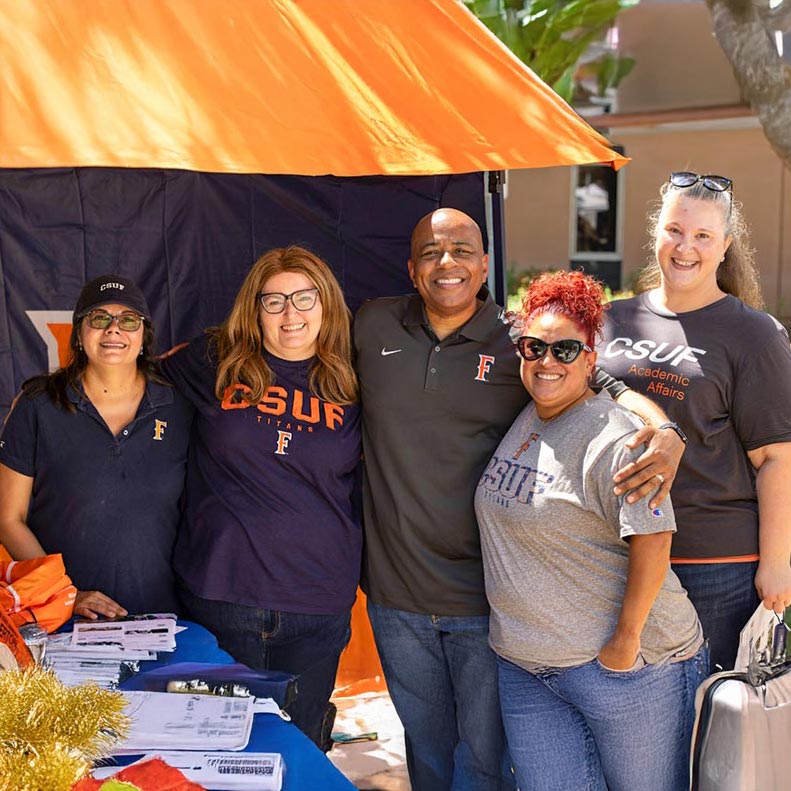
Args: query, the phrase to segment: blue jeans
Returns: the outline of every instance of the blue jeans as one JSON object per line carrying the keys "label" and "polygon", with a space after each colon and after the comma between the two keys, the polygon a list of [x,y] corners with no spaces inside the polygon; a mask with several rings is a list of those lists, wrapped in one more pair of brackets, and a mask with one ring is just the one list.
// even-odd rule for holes
{"label": "blue jeans", "polygon": [[418,614],[377,605],[368,600],[368,611],[391,698],[404,727],[409,775],[412,791],[511,791],[514,783],[507,756],[497,693],[496,659],[488,644],[488,616],[445,616]]}
{"label": "blue jeans", "polygon": [[499,688],[506,733],[519,787],[525,791],[687,791],[689,787],[689,763],[696,688],[709,672],[705,647],[693,657],[682,662],[643,666],[635,670],[618,672],[606,669],[596,660],[571,668],[546,668],[533,674],[498,657]]}
{"label": "blue jeans", "polygon": [[733,669],[738,649],[739,633],[760,603],[754,583],[754,579],[758,566],[757,562],[741,562],[737,563],[697,564],[673,564],[672,569],[679,578],[697,611],[705,636],[709,640],[710,664],[713,671],[718,664],[725,670]]}
{"label": "blue jeans", "polygon": [[350,612],[339,615],[299,614],[253,607],[199,598],[182,589],[180,595],[188,617],[211,631],[217,638],[219,645],[237,661],[255,670],[279,670],[297,675],[297,697],[287,708],[292,720],[317,746],[326,751],[331,746],[330,735],[335,709],[328,704],[333,690],[340,656],[350,637]]}

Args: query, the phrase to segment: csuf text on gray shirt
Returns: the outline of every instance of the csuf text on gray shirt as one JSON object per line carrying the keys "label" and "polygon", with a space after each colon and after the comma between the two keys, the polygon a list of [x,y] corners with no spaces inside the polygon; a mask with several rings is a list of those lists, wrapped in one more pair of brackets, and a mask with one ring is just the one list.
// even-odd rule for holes
{"label": "csuf text on gray shirt", "polygon": [[[658,509],[649,509],[647,497],[631,505],[613,494],[612,474],[638,455],[623,445],[640,425],[638,418],[609,399],[601,396],[586,400],[548,421],[540,420],[532,403],[520,414],[500,444],[478,484],[474,505],[480,527],[487,597],[491,606],[490,643],[498,655],[524,668],[576,666],[593,660],[615,630],[626,585],[630,535],[676,531],[671,503],[666,499]],[[641,660],[651,665],[686,658],[698,651],[703,639],[697,615],[677,577],[669,568],[641,635]]]}

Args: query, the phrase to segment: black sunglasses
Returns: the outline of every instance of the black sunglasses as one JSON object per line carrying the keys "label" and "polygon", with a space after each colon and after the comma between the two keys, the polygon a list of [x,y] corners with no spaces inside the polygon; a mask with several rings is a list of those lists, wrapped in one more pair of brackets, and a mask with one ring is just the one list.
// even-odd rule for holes
{"label": "black sunglasses", "polygon": [[543,340],[530,336],[522,336],[517,339],[516,344],[519,354],[527,361],[536,361],[543,358],[549,349],[554,357],[561,364],[570,364],[576,360],[582,351],[593,352],[592,348],[577,339],[564,339],[556,341],[550,344]]}
{"label": "black sunglasses", "polygon": [[682,172],[672,172],[669,178],[669,183],[673,186],[679,188],[685,188],[690,187],[699,182],[702,182],[704,187],[714,192],[719,192],[732,191],[733,181],[726,177],[712,174],[700,175],[693,172],[684,171]]}

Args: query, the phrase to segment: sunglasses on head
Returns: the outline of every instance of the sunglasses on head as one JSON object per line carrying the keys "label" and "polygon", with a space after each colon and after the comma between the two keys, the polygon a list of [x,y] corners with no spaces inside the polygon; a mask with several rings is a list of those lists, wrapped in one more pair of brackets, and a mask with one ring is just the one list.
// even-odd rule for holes
{"label": "sunglasses on head", "polygon": [[516,344],[519,354],[527,361],[537,361],[544,357],[549,349],[557,361],[563,364],[569,364],[575,361],[583,350],[592,353],[592,348],[586,344],[576,339],[563,339],[550,343],[531,336],[522,336],[517,339]]}
{"label": "sunglasses on head", "polygon": [[119,329],[123,331],[132,332],[138,330],[144,318],[138,314],[130,312],[121,313],[117,315],[113,315],[103,310],[94,310],[89,313],[86,318],[88,325],[92,328],[100,330],[107,329],[112,323],[115,320]]}
{"label": "sunglasses on head", "polygon": [[732,180],[726,177],[712,174],[700,175],[693,172],[684,171],[682,172],[672,172],[669,178],[669,183],[673,186],[679,188],[685,188],[690,187],[699,182],[702,182],[703,186],[713,192],[719,192],[732,191]]}

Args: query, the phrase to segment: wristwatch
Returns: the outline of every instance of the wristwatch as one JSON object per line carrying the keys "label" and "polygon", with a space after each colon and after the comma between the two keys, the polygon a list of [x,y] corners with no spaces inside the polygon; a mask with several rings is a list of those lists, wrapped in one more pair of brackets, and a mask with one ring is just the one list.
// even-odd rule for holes
{"label": "wristwatch", "polygon": [[673,422],[666,422],[658,427],[658,431],[659,430],[669,429],[674,431],[685,445],[688,443],[688,438],[684,431],[680,427],[677,423]]}

